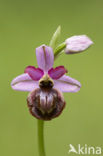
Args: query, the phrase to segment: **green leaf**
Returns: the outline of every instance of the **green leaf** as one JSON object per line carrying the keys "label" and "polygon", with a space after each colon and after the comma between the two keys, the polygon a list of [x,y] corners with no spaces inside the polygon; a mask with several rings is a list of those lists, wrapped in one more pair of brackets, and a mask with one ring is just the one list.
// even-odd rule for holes
{"label": "green leaf", "polygon": [[61,26],[58,26],[58,27],[52,37],[49,45],[51,45],[49,46],[53,48],[53,50],[56,48],[58,40],[60,36],[61,32]]}

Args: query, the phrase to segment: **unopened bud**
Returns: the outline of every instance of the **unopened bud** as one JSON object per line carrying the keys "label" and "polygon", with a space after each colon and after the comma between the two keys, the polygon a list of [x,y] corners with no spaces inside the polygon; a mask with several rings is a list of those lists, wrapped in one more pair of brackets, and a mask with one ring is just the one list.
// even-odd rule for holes
{"label": "unopened bud", "polygon": [[93,42],[89,39],[91,38],[89,38],[85,35],[81,35],[77,36],[73,36],[69,38],[65,41],[66,43],[65,53],[70,54],[72,54],[84,51],[85,50],[93,44]]}

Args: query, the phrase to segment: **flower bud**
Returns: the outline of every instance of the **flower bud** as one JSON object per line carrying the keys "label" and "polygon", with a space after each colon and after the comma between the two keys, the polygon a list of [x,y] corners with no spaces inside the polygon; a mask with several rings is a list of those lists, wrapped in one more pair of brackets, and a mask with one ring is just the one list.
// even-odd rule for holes
{"label": "flower bud", "polygon": [[85,35],[81,35],[77,36],[73,36],[65,40],[67,41],[65,41],[66,43],[65,53],[70,54],[72,54],[84,51],[85,50],[94,43]]}
{"label": "flower bud", "polygon": [[43,120],[50,120],[60,115],[65,105],[65,103],[62,93],[56,89],[45,89],[37,88],[28,95],[27,101],[30,113],[35,117],[38,119]]}

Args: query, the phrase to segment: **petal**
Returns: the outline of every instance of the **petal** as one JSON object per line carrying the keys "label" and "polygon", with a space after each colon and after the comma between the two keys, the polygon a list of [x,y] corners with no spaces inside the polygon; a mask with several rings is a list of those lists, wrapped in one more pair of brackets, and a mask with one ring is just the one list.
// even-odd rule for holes
{"label": "petal", "polygon": [[26,67],[26,68],[24,72],[29,74],[29,75],[32,79],[33,80],[37,81],[40,80],[40,79],[44,74],[43,70],[39,68],[35,68],[34,66],[30,66]]}
{"label": "petal", "polygon": [[67,46],[66,47],[65,52],[69,54],[70,52],[70,54],[80,52],[85,50],[94,43],[85,35],[80,35],[78,36],[73,36],[67,39],[66,42]]}
{"label": "petal", "polygon": [[36,49],[36,53],[37,61],[39,68],[40,68],[47,72],[48,70],[52,68],[54,61],[54,56],[52,48],[45,45],[43,45],[37,48]]}
{"label": "petal", "polygon": [[48,72],[48,73],[52,79],[58,79],[64,75],[66,72],[67,74],[67,70],[63,67],[65,66],[59,66],[55,68],[51,68]]}
{"label": "petal", "polygon": [[21,75],[20,75],[16,77],[16,78],[12,80],[11,85],[12,89],[20,91],[29,91],[29,92],[37,88],[38,88],[38,81],[33,81],[30,76],[26,73]]}
{"label": "petal", "polygon": [[76,92],[80,90],[81,86],[80,82],[79,82],[76,80],[68,76],[65,75],[63,76],[59,79],[58,80],[54,80],[54,88],[56,88],[63,92]]}

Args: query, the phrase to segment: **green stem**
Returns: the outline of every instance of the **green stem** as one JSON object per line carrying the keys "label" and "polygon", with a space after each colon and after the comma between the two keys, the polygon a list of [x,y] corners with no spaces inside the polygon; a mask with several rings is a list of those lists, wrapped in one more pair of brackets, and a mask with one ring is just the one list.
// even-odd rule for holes
{"label": "green stem", "polygon": [[66,45],[66,43],[64,42],[62,43],[55,49],[54,54],[54,58],[56,58],[61,54],[65,51],[62,51],[65,49]]}
{"label": "green stem", "polygon": [[44,122],[45,121],[41,120],[36,121],[38,122],[38,146],[39,156],[45,156],[45,152],[44,143]]}

